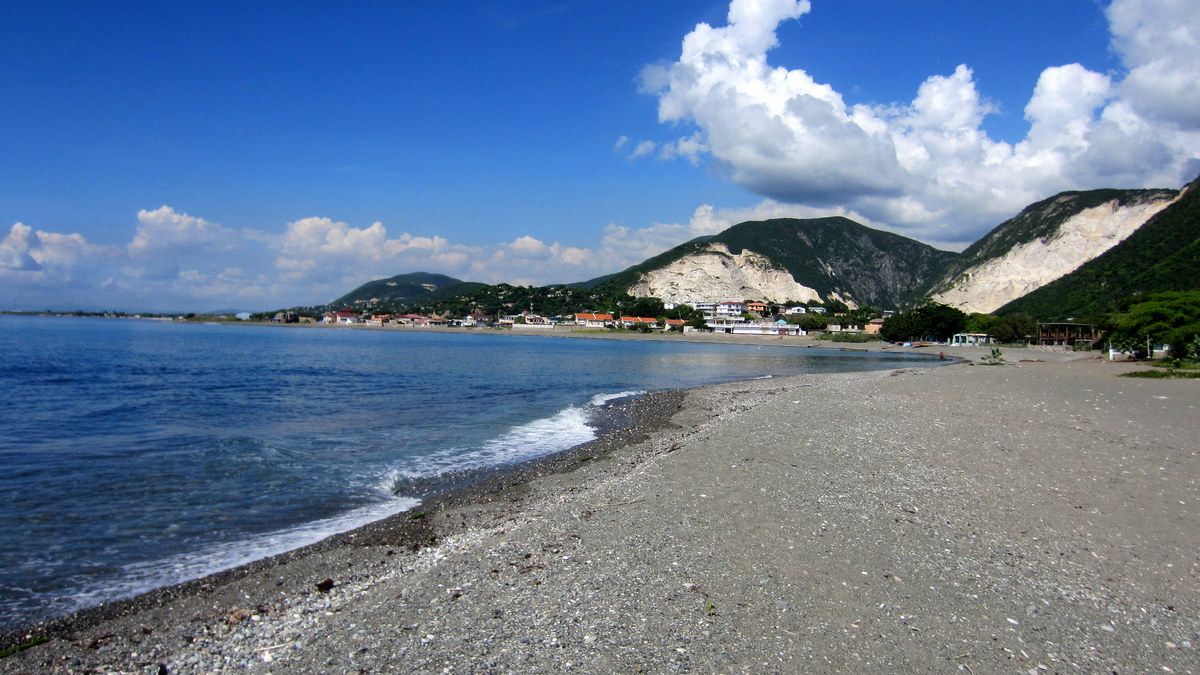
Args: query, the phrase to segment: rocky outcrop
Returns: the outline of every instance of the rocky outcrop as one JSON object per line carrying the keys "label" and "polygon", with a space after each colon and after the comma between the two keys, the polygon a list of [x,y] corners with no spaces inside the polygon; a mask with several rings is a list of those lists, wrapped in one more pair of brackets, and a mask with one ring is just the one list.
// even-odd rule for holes
{"label": "rocky outcrop", "polygon": [[777,267],[769,258],[749,250],[734,254],[723,243],[710,243],[704,248],[684,256],[662,267],[644,272],[636,284],[629,288],[628,293],[636,297],[657,297],[668,303],[694,304],[698,302],[728,300],[757,299],[777,301],[797,301],[820,300],[820,295],[815,289],[799,284],[787,270]]}
{"label": "rocky outcrop", "polygon": [[1094,206],[1087,206],[1098,193],[1066,193],[1032,206],[1016,218],[1003,224],[966,252],[963,263],[934,288],[933,300],[970,312],[990,312],[1055,280],[1066,275],[1115,246],[1135,232],[1142,224],[1171,204],[1176,194],[1172,191],[1126,191]]}

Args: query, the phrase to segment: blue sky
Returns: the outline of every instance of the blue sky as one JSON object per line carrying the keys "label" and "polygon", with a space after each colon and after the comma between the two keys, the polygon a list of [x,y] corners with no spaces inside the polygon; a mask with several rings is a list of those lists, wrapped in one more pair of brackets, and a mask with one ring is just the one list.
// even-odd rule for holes
{"label": "blue sky", "polygon": [[[561,282],[608,273],[691,237],[755,216],[841,213],[945,247],[960,247],[1030,202],[1069,187],[1178,185],[1200,166],[1192,91],[1200,86],[1187,49],[1195,33],[1162,37],[1155,32],[1188,24],[1196,10],[1183,0],[1147,0],[978,3],[737,0],[733,3],[586,2],[396,3],[3,3],[0,7],[0,236],[0,307],[255,308],[322,302],[369,278],[425,269],[483,281]],[[1041,91],[1039,131],[1026,106]],[[690,56],[681,46],[688,35],[701,48]],[[771,84],[771,70],[793,76]]]}

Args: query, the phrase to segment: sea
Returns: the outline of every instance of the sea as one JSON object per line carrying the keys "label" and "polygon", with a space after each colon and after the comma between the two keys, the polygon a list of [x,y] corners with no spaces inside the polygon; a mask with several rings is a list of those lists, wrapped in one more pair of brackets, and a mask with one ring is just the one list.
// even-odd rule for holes
{"label": "sea", "polygon": [[409,489],[477,470],[500,468],[555,453],[596,438],[599,413],[613,401],[647,392],[782,375],[928,366],[937,363],[916,355],[666,341],[594,340],[463,331],[322,329],[74,317],[0,316],[0,570],[0,631],[198,577],[301,546],[417,506],[420,496]]}

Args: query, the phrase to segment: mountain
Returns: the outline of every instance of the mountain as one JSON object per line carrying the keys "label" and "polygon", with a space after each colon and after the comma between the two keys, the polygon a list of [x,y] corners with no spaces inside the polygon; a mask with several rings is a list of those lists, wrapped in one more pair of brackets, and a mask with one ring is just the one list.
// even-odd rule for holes
{"label": "mountain", "polygon": [[366,283],[330,303],[333,307],[346,307],[378,301],[400,304],[431,300],[436,300],[472,292],[487,285],[474,282],[467,282],[444,275],[420,272],[415,272],[372,281]]}
{"label": "mountain", "polygon": [[1178,195],[1176,190],[1100,190],[1064,192],[1029,206],[1013,218],[1002,223],[966,250],[931,289],[934,300],[970,312],[991,312],[1003,305],[1071,272],[1120,243],[1153,216],[1169,206]]}
{"label": "mountain", "polygon": [[1162,291],[1200,290],[1200,177],[1186,187],[1175,201],[1152,217],[1127,238],[1101,255],[1085,263],[1073,272],[1004,305],[997,312],[1001,314],[1027,313],[1043,320],[1064,320],[1070,318],[1097,320],[1117,307],[1121,301],[1133,295]]}
{"label": "mountain", "polygon": [[777,301],[838,300],[857,305],[868,304],[889,309],[917,301],[959,256],[902,236],[872,229],[841,216],[812,219],[784,218],[740,223],[718,234],[694,239],[616,274],[581,283],[582,287],[605,289],[615,293],[626,292],[636,297],[657,296],[666,302],[685,303],[753,298]]}

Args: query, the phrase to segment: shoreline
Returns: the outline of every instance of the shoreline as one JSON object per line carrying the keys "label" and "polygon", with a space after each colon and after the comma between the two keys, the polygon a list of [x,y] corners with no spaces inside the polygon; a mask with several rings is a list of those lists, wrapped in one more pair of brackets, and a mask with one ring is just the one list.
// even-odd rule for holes
{"label": "shoreline", "polygon": [[550,454],[497,467],[484,467],[456,472],[452,476],[423,479],[412,482],[413,498],[421,500],[415,507],[325,537],[312,543],[210,573],[182,582],[159,587],[52,618],[36,621],[0,632],[0,651],[43,637],[59,637],[166,605],[197,594],[207,593],[212,587],[237,582],[255,574],[340,547],[384,545],[415,552],[438,541],[436,529],[413,515],[473,508],[485,508],[493,501],[508,499],[506,491],[519,491],[522,486],[539,477],[572,471],[583,464],[637,442],[664,424],[685,390],[676,389],[625,396],[598,409],[597,435],[595,439]]}
{"label": "shoreline", "polygon": [[[20,645],[29,639],[73,631],[73,626],[93,624],[134,612],[143,605],[163,604],[164,600],[156,597],[172,598],[230,576],[241,576],[240,569],[270,564],[277,558],[283,560],[333,539],[368,529],[380,523],[402,519],[414,510],[424,510],[427,503],[436,503],[439,507],[476,498],[474,492],[477,486],[485,493],[489,486],[507,484],[513,476],[521,483],[550,471],[569,471],[578,466],[580,455],[598,447],[612,448],[632,442],[624,426],[650,428],[650,422],[665,423],[661,419],[647,420],[638,401],[618,402],[614,405],[598,409],[597,439],[547,456],[500,467],[470,469],[445,478],[414,480],[404,495],[423,501],[416,507],[324,537],[320,540],[292,549],[210,572],[198,577],[138,592],[131,596],[117,598],[67,613],[6,627],[0,634],[0,650]],[[528,330],[515,334],[549,337],[579,337],[605,339],[661,340],[697,343],[709,342],[752,346],[764,342],[756,336],[719,336],[716,340],[679,340],[679,336],[605,334],[591,335],[574,331],[554,331]],[[388,330],[366,326],[336,326],[257,323],[236,323],[232,325],[252,325],[291,328],[295,327],[350,328],[361,330]],[[457,328],[419,328],[412,331],[469,334],[476,331]],[[641,394],[638,398],[685,392],[687,388]],[[827,351],[840,351],[818,343],[807,345]],[[486,331],[486,334],[505,335],[509,331]],[[765,346],[779,346],[770,336]],[[750,339],[721,340],[721,337],[744,338]],[[609,412],[610,407],[620,408],[620,412]]]}
{"label": "shoreline", "polygon": [[[1197,497],[1197,445],[1178,424],[1197,409],[1194,383],[1116,379],[1128,367],[1096,361],[1056,362],[1037,352],[1004,368],[964,367],[795,376],[712,385],[662,394],[659,410],[645,412],[648,424],[600,454],[577,454],[565,472],[539,473],[513,485],[500,478],[477,500],[437,506],[415,520],[395,517],[247,567],[162,591],[153,602],[59,632],[51,641],[0,661],[5,670],[64,670],[94,667],[210,669],[433,669],[559,669],[569,662],[590,671],[673,664],[702,669],[956,669],[958,663],[993,669],[1052,667],[1196,670],[1200,623],[1196,518],[1146,519],[1121,507],[1185,515]],[[609,611],[644,621],[645,639],[587,627],[616,621]],[[731,442],[753,428],[756,441],[744,449]],[[1081,446],[1071,441],[1101,431],[1105,440]],[[1043,447],[1087,450],[1080,456],[1042,452]],[[779,652],[778,660],[753,666],[755,655]],[[1096,492],[1108,476],[1128,485]],[[328,576],[336,583],[327,594],[313,586]],[[946,409],[960,395],[976,405]]]}

